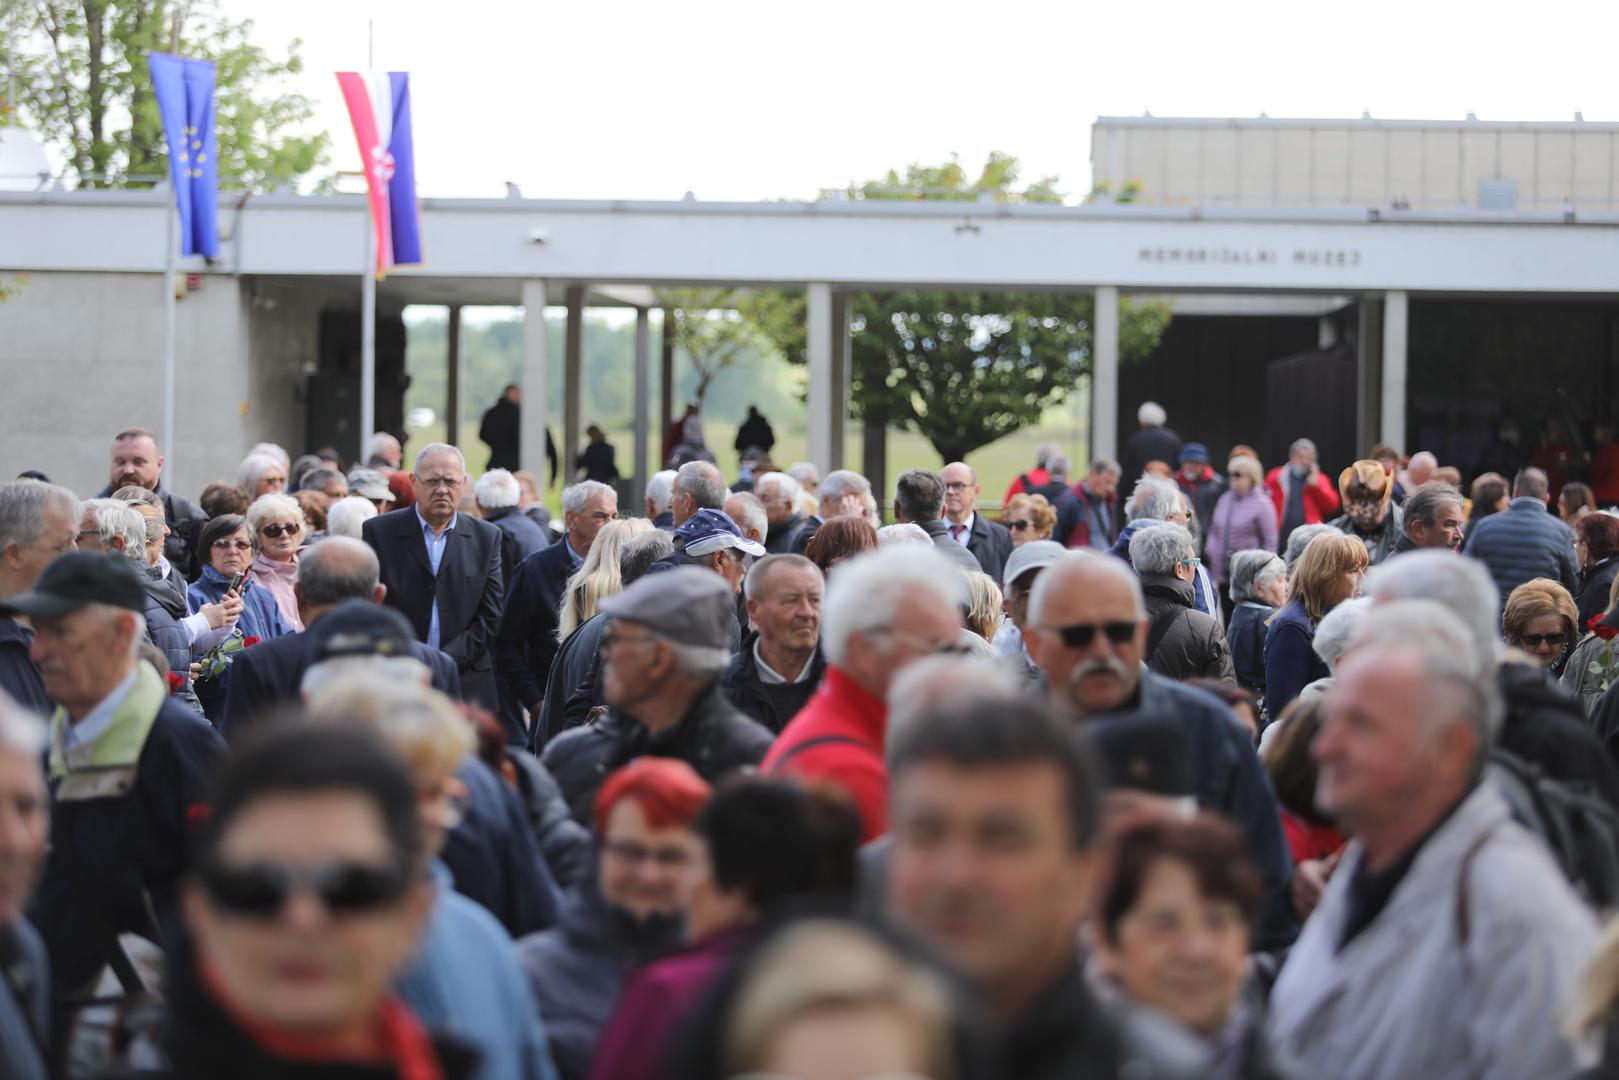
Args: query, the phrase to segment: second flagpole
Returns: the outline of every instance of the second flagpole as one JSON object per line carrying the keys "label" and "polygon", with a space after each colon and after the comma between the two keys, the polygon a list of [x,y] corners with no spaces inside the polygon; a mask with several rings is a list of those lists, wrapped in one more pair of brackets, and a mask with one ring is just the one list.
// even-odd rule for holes
{"label": "second flagpole", "polygon": [[[375,357],[375,318],[377,237],[368,197],[364,205],[366,225],[365,262],[362,274],[360,405],[359,455],[356,460],[361,465],[366,464],[366,449],[375,427],[375,400],[376,386]],[[367,72],[374,64],[374,21],[368,19],[368,49]],[[362,160],[362,170],[375,167],[370,161]]]}

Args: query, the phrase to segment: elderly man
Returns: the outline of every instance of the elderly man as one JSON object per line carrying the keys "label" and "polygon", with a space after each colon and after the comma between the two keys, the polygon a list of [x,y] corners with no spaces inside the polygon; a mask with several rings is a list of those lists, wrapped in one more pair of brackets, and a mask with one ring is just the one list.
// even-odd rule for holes
{"label": "elderly man", "polygon": [[307,490],[318,491],[334,501],[346,497],[349,493],[348,482],[342,473],[333,468],[321,467],[306,473],[298,490]]}
{"label": "elderly man", "polygon": [[1060,495],[1053,505],[1058,518],[1052,537],[1069,548],[1088,548],[1099,551],[1107,551],[1117,537],[1120,528],[1117,489],[1121,471],[1117,462],[1107,458],[1098,458],[1092,462],[1084,479],[1065,494]]}
{"label": "elderly man", "polygon": [[721,682],[721,689],[737,708],[773,732],[778,734],[804,706],[822,681],[826,665],[818,644],[824,579],[816,564],[799,555],[769,555],[754,564],[744,583],[749,623],[756,631],[733,658]]}
{"label": "elderly man", "polygon": [[373,504],[378,514],[385,514],[392,510],[395,504],[395,497],[385,474],[374,468],[366,467],[356,467],[350,471],[347,479],[351,494],[365,498]]}
{"label": "elderly man", "polygon": [[[601,528],[618,517],[617,493],[609,486],[588,479],[563,491],[564,534],[560,541],[529,557],[519,564],[506,597],[505,612],[495,644],[496,661],[507,692],[521,709],[527,710],[530,722],[537,716],[544,699],[544,689],[557,648],[558,612],[568,578],[579,568]],[[526,742],[526,731],[508,730],[513,742]]]}
{"label": "elderly man", "polygon": [[1143,654],[1148,669],[1172,679],[1211,678],[1235,682],[1234,667],[1222,627],[1217,619],[1196,610],[1193,605],[1193,585],[1199,562],[1190,533],[1178,525],[1162,524],[1138,530],[1130,542],[1131,561],[1139,575],[1150,625]]}
{"label": "elderly man", "polygon": [[1347,1080],[1414,1076],[1492,1080],[1573,1075],[1595,1058],[1562,1030],[1562,1018],[1595,946],[1597,924],[1541,844],[1512,820],[1512,810],[1482,768],[1501,710],[1490,683],[1479,680],[1469,633],[1456,617],[1432,602],[1409,601],[1378,606],[1365,617],[1337,678],[1311,752],[1318,765],[1317,804],[1354,837],[1286,963],[1271,998],[1270,1034],[1274,1044],[1313,1068]]}
{"label": "elderly man", "polygon": [[[851,470],[834,470],[820,480],[818,489],[819,507],[817,513],[806,518],[794,536],[790,553],[803,555],[819,526],[829,519],[839,516],[865,516],[867,502],[872,496],[871,484],[864,476]],[[800,468],[796,466],[788,473],[793,474]],[[805,483],[805,491],[813,490]]]}
{"label": "elderly man", "polygon": [[[1191,520],[1189,502],[1177,484],[1165,478],[1144,476],[1138,481],[1126,508],[1130,520],[1111,549],[1111,554],[1130,563],[1130,544],[1135,533],[1141,529],[1164,523],[1189,529]],[[1194,566],[1193,604],[1196,611],[1212,615],[1219,611],[1218,596],[1205,567],[1199,562]]]}
{"label": "elderly man", "polygon": [[384,431],[376,431],[368,438],[365,445],[365,467],[376,469],[397,470],[402,469],[403,457],[403,449],[399,440],[393,435]]}
{"label": "elderly man", "polygon": [[802,490],[797,481],[787,474],[779,472],[766,472],[754,481],[753,492],[763,505],[767,515],[768,527],[763,543],[770,554],[790,553],[797,530],[801,528],[805,520],[797,509]]}
{"label": "elderly man", "polygon": [[[1037,447],[1034,468],[1015,477],[1010,483],[1002,500],[1003,506],[1010,502],[1015,495],[1041,493],[1053,502],[1062,492],[1054,489],[1053,481],[1057,479],[1048,468],[1051,461],[1062,454],[1061,444],[1046,441]],[[1066,488],[1066,483],[1055,485],[1055,488]]]}
{"label": "elderly man", "polygon": [[1016,549],[1008,561],[1002,586],[1003,608],[1008,620],[993,642],[996,658],[1012,674],[1023,680],[1037,680],[1042,676],[1031,660],[1024,644],[1024,637],[1028,629],[1028,604],[1035,583],[1040,573],[1063,556],[1064,550],[1060,544],[1048,540],[1029,542]]}
{"label": "elderly man", "polygon": [[1436,455],[1428,451],[1418,451],[1411,456],[1406,471],[1399,476],[1399,484],[1406,492],[1410,492],[1433,479],[1435,470],[1440,466]]}
{"label": "elderly man", "polygon": [[524,559],[546,548],[550,542],[543,529],[520,510],[521,488],[512,472],[502,469],[490,469],[474,485],[475,499],[485,521],[501,530],[503,581],[511,582],[518,566]]}
{"label": "elderly man", "polygon": [[658,528],[667,531],[672,531],[674,527],[671,506],[673,487],[677,474],[675,470],[662,470],[653,474],[647,485],[645,500],[646,517]]}
{"label": "elderly man", "polygon": [[1275,505],[1279,522],[1279,549],[1284,551],[1292,531],[1305,524],[1316,524],[1328,521],[1340,506],[1338,492],[1319,468],[1315,443],[1307,438],[1299,438],[1290,446],[1288,464],[1272,469],[1267,475],[1266,484]]}
{"label": "elderly man", "polygon": [[1155,402],[1146,401],[1138,409],[1137,416],[1140,429],[1127,439],[1121,452],[1122,474],[1132,479],[1142,476],[1149,462],[1156,461],[1172,464],[1178,460],[1182,444],[1179,436],[1167,426],[1167,412]]}
{"label": "elderly man", "polygon": [[207,554],[193,550],[196,533],[207,520],[206,515],[185,498],[163,490],[161,486],[164,458],[153,433],[146,428],[132,427],[117,434],[112,445],[109,483],[98,495],[106,498],[122,487],[139,486],[160,495],[165,519],[170,531],[165,541],[164,554],[167,561],[177,567],[186,580],[195,579]]}
{"label": "elderly man", "polygon": [[894,514],[896,522],[916,524],[926,532],[936,548],[955,566],[965,571],[980,571],[979,561],[957,540],[953,539],[942,517],[945,508],[946,494],[944,485],[939,476],[925,469],[915,468],[901,473],[896,482],[894,498]]}
{"label": "elderly man", "polygon": [[729,490],[719,469],[710,462],[694,461],[684,464],[677,470],[672,489],[670,506],[673,526],[677,528],[701,509],[722,511]]}
{"label": "elderly man", "polygon": [[960,461],[947,464],[938,475],[944,490],[944,523],[949,538],[973,555],[980,568],[994,580],[999,581],[1003,575],[1005,563],[1012,550],[1011,534],[1005,527],[976,513],[976,501],[980,493],[980,485],[975,471],[965,463]]}
{"label": "elderly man", "polygon": [[30,617],[36,634],[31,653],[43,676],[48,697],[58,705],[51,721],[49,771],[52,794],[52,846],[31,915],[50,952],[58,1000],[79,997],[93,990],[97,975],[109,964],[122,975],[130,961],[116,936],[130,933],[157,944],[160,925],[173,912],[189,831],[199,806],[206,802],[208,777],[224,745],[213,729],[173,697],[153,667],[137,658],[143,635],[144,586],[131,561],[104,554],[69,552],[50,564],[31,591],[0,601],[0,613]]}
{"label": "elderly man", "polygon": [[378,553],[385,603],[399,610],[410,621],[418,639],[434,649],[442,649],[456,662],[466,698],[492,710],[498,708],[492,649],[503,611],[502,531],[489,523],[457,512],[468,482],[464,457],[456,447],[433,442],[417,454],[413,481],[417,496],[416,504],[365,521],[361,536]]}
{"label": "elderly man", "polygon": [[751,492],[737,491],[727,497],[724,508],[724,514],[733,521],[746,539],[763,547],[769,530],[768,512],[763,502]]}
{"label": "elderly man", "polygon": [[1367,548],[1370,566],[1376,566],[1396,552],[1403,529],[1402,509],[1393,500],[1395,483],[1377,460],[1367,459],[1353,463],[1339,475],[1339,489],[1345,513],[1328,523],[1343,533],[1356,536]]}
{"label": "elderly man", "polygon": [[[747,572],[745,557],[763,557],[766,553],[762,546],[744,537],[734,521],[719,511],[704,509],[698,511],[674,532],[674,542],[688,564],[717,573],[726,583],[735,597],[741,593],[743,580]],[[733,649],[739,642],[739,629],[733,621]],[[668,571],[676,568],[666,559],[658,569]]]}
{"label": "elderly man", "polygon": [[43,942],[22,913],[46,857],[48,792],[39,764],[47,742],[43,721],[0,694],[0,1074],[12,1080],[48,1080],[46,1036],[50,1029],[50,970]]}
{"label": "elderly man", "polygon": [[1036,580],[1025,641],[1030,657],[1044,674],[1047,692],[1056,709],[1083,725],[1121,721],[1141,716],[1172,717],[1184,734],[1190,774],[1201,806],[1230,818],[1244,832],[1266,884],[1267,904],[1255,937],[1256,949],[1277,948],[1289,943],[1296,929],[1285,899],[1291,864],[1273,797],[1247,732],[1236,723],[1230,709],[1216,697],[1142,669],[1149,622],[1139,580],[1121,561],[1084,552],[1071,552],[1045,570]]}
{"label": "elderly man", "polygon": [[819,470],[816,465],[810,462],[796,462],[786,470],[787,474],[800,484],[801,489],[807,494],[816,498],[820,498],[822,494],[821,489],[822,482]]}
{"label": "elderly man", "polygon": [[1447,483],[1430,481],[1409,492],[1401,509],[1403,520],[1401,533],[1389,557],[1416,550],[1431,549],[1454,551],[1461,548],[1466,520],[1461,492]]}
{"label": "elderly man", "polygon": [[821,642],[828,666],[818,691],[784,729],[762,765],[763,772],[837,784],[849,792],[860,811],[864,835],[870,841],[888,830],[888,776],[884,760],[887,735],[887,693],[893,677],[916,659],[957,648],[962,628],[959,606],[965,590],[960,576],[942,555],[905,544],[861,555],[842,565],[823,609]]}
{"label": "elderly man", "polygon": [[[48,565],[57,557],[75,548],[82,512],[78,499],[65,488],[34,480],[21,480],[0,486],[0,602],[32,589]],[[34,635],[31,626],[7,614],[0,614],[0,690],[22,705],[43,716],[51,710],[43,677],[30,656]]]}
{"label": "elderly man", "polygon": [[[380,583],[380,565],[375,551],[365,543],[345,537],[330,536],[303,553],[294,590],[305,631],[262,642],[236,655],[232,661],[225,705],[224,733],[233,741],[260,720],[297,701],[303,675],[312,662],[310,631],[335,608],[352,600],[383,604],[388,588]],[[455,662],[441,650],[413,640],[410,653],[426,667],[432,687],[457,700],[461,694],[460,676]]]}
{"label": "elderly man", "polygon": [[759,764],[771,742],[771,733],[739,712],[719,690],[719,680],[728,663],[734,596],[719,576],[694,567],[680,567],[666,573],[646,576],[619,594],[600,601],[600,610],[615,621],[602,639],[606,716],[590,725],[565,732],[546,745],[543,760],[556,779],[577,821],[589,821],[599,785],[609,772],[646,754],[682,759],[711,783],[737,770]]}
{"label": "elderly man", "polygon": [[1462,553],[1473,557],[1485,564],[1496,584],[1503,605],[1514,588],[1534,578],[1547,578],[1558,582],[1573,595],[1578,591],[1578,574],[1572,529],[1555,515],[1547,512],[1549,499],[1547,475],[1542,470],[1532,467],[1521,470],[1514,480],[1513,497],[1506,511],[1488,516],[1476,524],[1462,547]]}

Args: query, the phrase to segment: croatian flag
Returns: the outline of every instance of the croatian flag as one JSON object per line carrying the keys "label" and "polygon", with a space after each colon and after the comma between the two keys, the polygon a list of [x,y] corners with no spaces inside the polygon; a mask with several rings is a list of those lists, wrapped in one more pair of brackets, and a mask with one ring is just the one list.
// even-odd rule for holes
{"label": "croatian flag", "polygon": [[376,274],[381,277],[394,265],[421,263],[419,210],[415,190],[408,72],[368,73],[341,72],[336,74],[353,124],[367,181],[369,202],[377,238]]}

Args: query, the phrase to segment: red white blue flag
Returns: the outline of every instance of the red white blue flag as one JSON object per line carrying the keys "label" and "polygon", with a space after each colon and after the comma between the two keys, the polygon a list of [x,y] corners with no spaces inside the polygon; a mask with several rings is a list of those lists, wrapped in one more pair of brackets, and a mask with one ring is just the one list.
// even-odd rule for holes
{"label": "red white blue flag", "polygon": [[353,124],[366,177],[370,209],[377,238],[376,273],[382,277],[392,266],[421,263],[420,220],[414,180],[413,142],[408,72],[369,73],[339,72],[337,77]]}

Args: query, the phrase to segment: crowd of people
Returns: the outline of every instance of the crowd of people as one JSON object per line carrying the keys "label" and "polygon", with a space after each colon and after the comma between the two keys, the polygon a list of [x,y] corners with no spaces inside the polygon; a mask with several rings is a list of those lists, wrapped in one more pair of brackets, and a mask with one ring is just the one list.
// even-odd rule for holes
{"label": "crowd of people", "polygon": [[[1119,458],[1075,464],[1050,445],[991,508],[970,464],[906,470],[884,491],[856,471],[773,466],[769,422],[750,414],[728,478],[689,415],[670,434],[673,467],[650,478],[643,506],[620,508],[610,448],[585,452],[552,520],[539,482],[507,460],[473,480],[459,448],[374,436],[358,464],[263,444],[193,501],[164,487],[164,448],[142,427],[112,436],[107,488],[86,499],[34,471],[0,487],[0,1076],[547,1080],[1192,1078],[1598,1078],[1619,1076],[1619,922],[1602,926],[1619,901],[1619,514],[1534,466],[1464,479],[1429,454],[1380,445],[1331,473],[1303,437],[1268,471],[1253,447],[1183,442],[1150,402]],[[512,395],[483,433],[509,436]]]}

